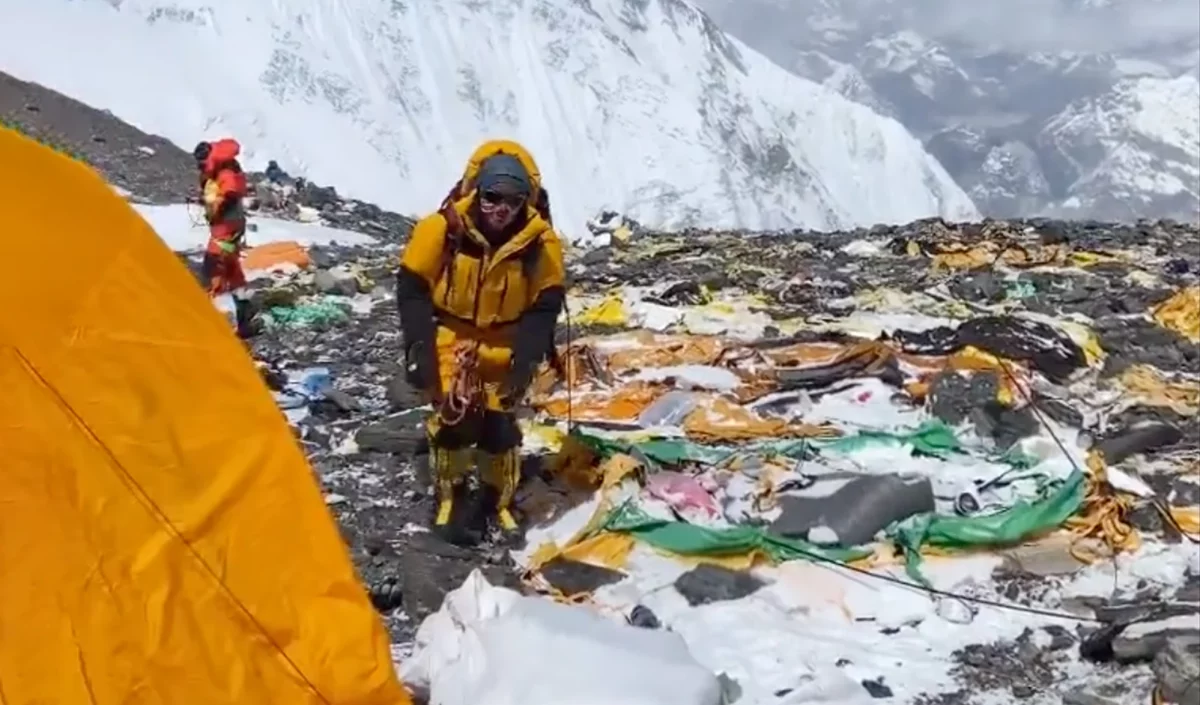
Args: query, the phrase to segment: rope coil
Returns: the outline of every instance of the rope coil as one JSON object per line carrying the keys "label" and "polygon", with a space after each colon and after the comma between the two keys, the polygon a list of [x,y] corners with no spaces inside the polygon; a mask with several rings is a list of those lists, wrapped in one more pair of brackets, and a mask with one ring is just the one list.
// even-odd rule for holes
{"label": "rope coil", "polygon": [[445,426],[456,426],[481,405],[484,393],[483,385],[478,371],[479,359],[478,343],[461,342],[455,350],[454,359],[455,371],[446,395],[439,409],[439,418]]}

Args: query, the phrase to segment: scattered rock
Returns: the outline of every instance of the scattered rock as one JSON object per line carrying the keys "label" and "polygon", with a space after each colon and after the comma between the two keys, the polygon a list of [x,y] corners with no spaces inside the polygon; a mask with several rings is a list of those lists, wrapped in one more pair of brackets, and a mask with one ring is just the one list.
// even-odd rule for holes
{"label": "scattered rock", "polygon": [[882,676],[876,679],[863,679],[861,683],[865,690],[875,699],[884,699],[893,697],[894,694],[891,688],[884,684]]}
{"label": "scattered rock", "polygon": [[1134,625],[1112,640],[1113,657],[1120,663],[1148,662],[1154,659],[1166,646],[1171,640],[1189,639],[1200,643],[1200,625],[1195,614],[1187,614],[1174,626],[1152,623]]}
{"label": "scattered rock", "polygon": [[651,609],[642,605],[636,605],[631,612],[627,620],[630,625],[640,628],[653,629],[661,628],[661,622]]}
{"label": "scattered rock", "polygon": [[624,579],[625,574],[618,571],[565,558],[560,556],[542,566],[540,573],[549,584],[569,598],[576,595],[590,593],[606,585],[613,584]]}
{"label": "scattered rock", "polygon": [[1085,690],[1079,689],[1073,689],[1064,693],[1062,701],[1064,705],[1122,705],[1115,700],[1092,694]]}
{"label": "scattered rock", "polygon": [[1192,635],[1184,637],[1170,637],[1155,656],[1152,667],[1163,696],[1167,701],[1184,705],[1200,702],[1200,638]]}
{"label": "scattered rock", "polygon": [[752,594],[762,587],[764,583],[748,573],[731,570],[720,566],[702,564],[680,576],[675,582],[674,587],[687,601],[692,607],[713,602],[739,599]]}
{"label": "scattered rock", "polygon": [[1052,638],[1048,647],[1050,651],[1059,651],[1069,649],[1077,643],[1078,639],[1063,627],[1058,625],[1051,625],[1041,628]]}
{"label": "scattered rock", "polygon": [[355,433],[355,442],[360,450],[403,455],[415,456],[420,446],[425,440],[423,419],[419,413],[406,412],[387,419],[364,426]]}
{"label": "scattered rock", "polygon": [[112,115],[34,83],[24,82],[0,71],[0,123],[48,145],[60,152],[81,160],[93,167],[137,202],[152,204],[178,204],[197,194],[195,161],[191,154],[163,137],[147,134]]}

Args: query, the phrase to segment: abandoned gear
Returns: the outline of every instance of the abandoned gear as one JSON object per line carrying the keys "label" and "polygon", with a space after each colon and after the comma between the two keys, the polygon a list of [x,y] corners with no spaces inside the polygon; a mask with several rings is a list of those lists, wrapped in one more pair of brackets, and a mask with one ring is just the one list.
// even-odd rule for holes
{"label": "abandoned gear", "polygon": [[213,142],[200,142],[193,151],[199,172],[201,197],[210,233],[202,265],[202,274],[209,292],[213,296],[232,294],[236,308],[236,319],[239,335],[247,336],[250,324],[249,304],[237,295],[247,282],[240,260],[246,226],[246,214],[244,204],[248,191],[247,179],[237,160],[241,145],[234,139],[223,139]]}
{"label": "abandoned gear", "polygon": [[514,415],[547,351],[565,296],[562,242],[537,207],[543,201],[540,173],[530,154],[517,142],[496,141],[483,144],[470,158],[463,177],[436,213],[423,219],[415,227],[403,253],[396,280],[408,381],[429,396],[435,407],[427,426],[439,502],[435,525],[442,528],[450,522],[454,496],[474,460],[484,484],[495,496],[497,524],[506,532],[518,528],[509,508],[519,479],[521,435]]}

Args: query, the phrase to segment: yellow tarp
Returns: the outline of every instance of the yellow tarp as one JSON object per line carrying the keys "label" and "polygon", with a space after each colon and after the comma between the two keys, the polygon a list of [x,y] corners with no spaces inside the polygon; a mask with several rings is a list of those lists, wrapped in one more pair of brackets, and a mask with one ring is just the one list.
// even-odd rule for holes
{"label": "yellow tarp", "polygon": [[1179,290],[1171,297],[1154,307],[1151,312],[1153,317],[1158,324],[1171,329],[1193,342],[1200,342],[1200,285],[1196,285]]}
{"label": "yellow tarp", "polygon": [[360,584],[309,466],[252,362],[203,291],[147,224],[90,169],[6,129],[0,129],[0,206],[4,219],[6,274],[0,278],[0,432],[0,700],[9,705],[55,704],[154,705],[407,705],[411,702],[394,675],[386,633]]}

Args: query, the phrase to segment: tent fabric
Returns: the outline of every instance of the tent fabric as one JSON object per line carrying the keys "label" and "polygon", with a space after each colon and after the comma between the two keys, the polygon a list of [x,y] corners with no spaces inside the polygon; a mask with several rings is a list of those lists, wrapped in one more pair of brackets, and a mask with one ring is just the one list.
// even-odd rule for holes
{"label": "tent fabric", "polygon": [[960,517],[929,514],[919,515],[898,523],[888,529],[889,537],[904,550],[908,575],[919,581],[926,582],[920,571],[922,561],[920,551],[923,546],[929,546],[953,549],[966,549],[984,546],[1001,546],[1017,544],[1032,537],[1055,529],[1081,509],[1087,494],[1086,479],[1082,472],[1075,471],[1062,483],[1048,483],[1039,499],[1033,502],[1022,500],[1007,510],[983,517]]}
{"label": "tent fabric", "polygon": [[5,468],[0,477],[0,699],[9,705],[40,703],[163,705],[281,704],[410,705],[410,699],[395,676],[386,632],[363,590],[312,472],[250,358],[202,290],[156,233],[89,168],[4,128],[0,131],[0,205],[6,219],[6,273],[0,280],[0,442]]}

